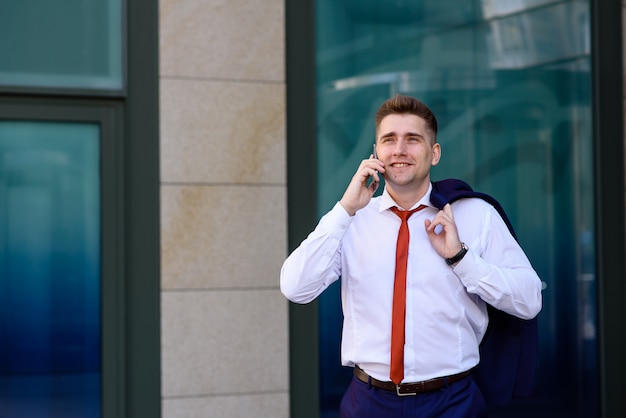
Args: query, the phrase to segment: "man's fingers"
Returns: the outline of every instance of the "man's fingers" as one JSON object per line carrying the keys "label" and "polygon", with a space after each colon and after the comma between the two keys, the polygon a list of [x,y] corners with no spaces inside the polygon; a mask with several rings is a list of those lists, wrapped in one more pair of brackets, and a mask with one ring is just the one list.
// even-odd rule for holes
{"label": "man's fingers", "polygon": [[430,234],[436,235],[441,231],[437,231],[437,228],[443,226],[439,218],[435,217],[432,221],[428,219],[425,219],[424,223],[426,228],[427,233]]}
{"label": "man's fingers", "polygon": [[442,231],[436,231],[436,228],[439,227],[443,229],[450,225],[454,225],[454,220],[452,210],[450,205],[446,204],[443,209],[439,211],[432,221],[430,220],[426,220],[428,223],[425,222],[427,232],[435,233],[439,234],[438,233]]}

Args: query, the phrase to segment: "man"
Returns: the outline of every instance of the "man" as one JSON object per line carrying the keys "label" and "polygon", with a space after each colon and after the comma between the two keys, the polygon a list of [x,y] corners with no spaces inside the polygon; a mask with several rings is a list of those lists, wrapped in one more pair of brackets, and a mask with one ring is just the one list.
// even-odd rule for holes
{"label": "man", "polygon": [[[482,199],[464,198],[438,209],[431,202],[430,170],[441,159],[441,145],[436,141],[437,121],[430,109],[418,99],[398,94],[382,104],[377,113],[375,155],[362,161],[340,201],[320,221],[317,227],[286,260],[281,271],[281,292],[295,303],[309,303],[340,276],[344,319],[342,337],[342,364],[354,367],[355,375],[341,403],[341,417],[478,417],[486,415],[486,402],[470,373],[479,362],[479,345],[485,334],[489,320],[486,304],[522,319],[533,319],[541,309],[541,282],[521,248],[494,207]],[[380,197],[372,198],[382,174],[386,187]]]}

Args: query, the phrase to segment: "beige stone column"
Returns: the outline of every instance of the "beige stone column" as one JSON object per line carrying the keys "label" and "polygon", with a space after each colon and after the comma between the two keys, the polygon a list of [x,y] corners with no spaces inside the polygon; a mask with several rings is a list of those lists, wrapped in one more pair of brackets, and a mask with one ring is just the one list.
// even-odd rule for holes
{"label": "beige stone column", "polygon": [[280,0],[160,0],[160,90],[162,325],[162,379],[163,417],[287,417],[289,413],[288,378],[288,333],[287,303],[278,289],[279,269],[286,255],[286,194],[284,32],[284,2]]}

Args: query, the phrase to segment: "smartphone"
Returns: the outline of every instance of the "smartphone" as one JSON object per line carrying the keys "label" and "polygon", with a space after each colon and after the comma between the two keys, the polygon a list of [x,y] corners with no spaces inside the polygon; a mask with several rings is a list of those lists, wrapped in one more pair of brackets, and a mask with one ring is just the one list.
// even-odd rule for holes
{"label": "smartphone", "polygon": [[[371,179],[371,183],[370,184],[374,183],[375,185],[374,191],[378,190],[379,182],[376,181],[372,175]],[[372,152],[373,158],[377,159],[376,146],[375,142],[373,145],[373,150]]]}

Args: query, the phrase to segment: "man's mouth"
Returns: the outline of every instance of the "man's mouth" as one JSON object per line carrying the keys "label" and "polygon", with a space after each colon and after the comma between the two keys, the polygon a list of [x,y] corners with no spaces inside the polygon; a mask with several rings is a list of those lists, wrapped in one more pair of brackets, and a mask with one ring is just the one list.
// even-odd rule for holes
{"label": "man's mouth", "polygon": [[411,165],[407,163],[392,163],[391,166],[394,167],[405,167]]}

